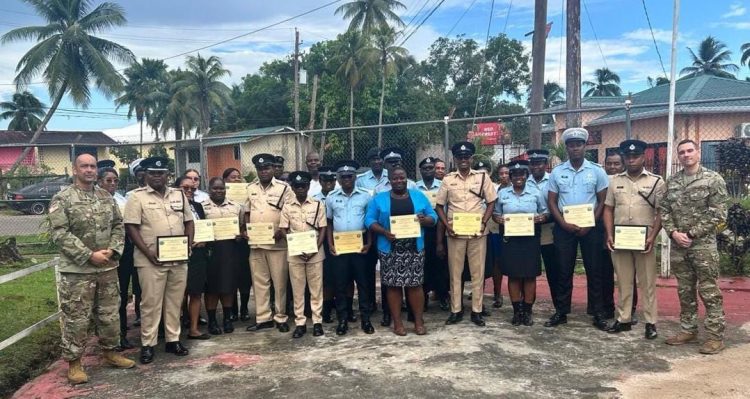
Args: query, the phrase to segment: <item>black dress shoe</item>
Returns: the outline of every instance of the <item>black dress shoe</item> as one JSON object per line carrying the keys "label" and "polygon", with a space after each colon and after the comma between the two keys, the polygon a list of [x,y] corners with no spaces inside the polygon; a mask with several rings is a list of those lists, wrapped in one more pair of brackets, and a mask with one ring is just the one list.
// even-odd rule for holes
{"label": "black dress shoe", "polygon": [[491,305],[495,308],[501,308],[503,304],[503,297],[500,295],[495,295],[494,298],[493,305]]}
{"label": "black dress shoe", "polygon": [[315,323],[313,326],[313,336],[315,336],[315,337],[324,335],[324,333],[323,328],[321,323]]}
{"label": "black dress shoe", "polygon": [[343,321],[339,321],[336,331],[337,335],[341,336],[346,334],[348,330],[348,324],[346,320],[341,320]]}
{"label": "black dress shoe", "polygon": [[646,323],[645,328],[645,338],[648,339],[654,339],[658,337],[658,335],[655,324],[650,323]]}
{"label": "black dress shoe", "polygon": [[471,312],[471,322],[478,326],[485,326],[486,324],[483,318],[482,313]]}
{"label": "black dress shoe", "polygon": [[630,331],[631,329],[631,323],[622,322],[624,323],[622,323],[616,320],[610,327],[605,330],[609,333],[615,334],[618,333],[625,331]]}
{"label": "black dress shoe", "polygon": [[234,322],[239,320],[238,314],[234,313],[232,313],[229,318],[230,321]]}
{"label": "black dress shoe", "polygon": [[603,316],[595,316],[592,321],[592,325],[596,327],[598,329],[602,331],[606,331],[608,328],[607,322]]}
{"label": "black dress shoe", "polygon": [[249,321],[251,318],[251,316],[246,312],[242,313],[241,312],[240,319],[241,321],[246,322],[244,321]]}
{"label": "black dress shoe", "polygon": [[217,322],[211,322],[208,327],[208,330],[209,334],[214,335],[220,335],[223,333]]}
{"label": "black dress shoe", "polygon": [[227,334],[235,332],[234,331],[234,327],[232,321],[228,320],[225,320],[223,324],[223,332]]}
{"label": "black dress shoe", "polygon": [[323,314],[322,317],[322,322],[328,324],[333,323],[333,318],[330,312],[327,314]]}
{"label": "black dress shoe", "polygon": [[294,331],[292,335],[293,338],[301,338],[307,332],[306,327],[307,326],[297,326]]}
{"label": "black dress shoe", "polygon": [[463,312],[460,312],[456,313],[451,313],[445,324],[447,325],[451,325],[459,323],[463,318]]}
{"label": "black dress shoe", "polygon": [[120,337],[119,344],[119,348],[122,350],[131,349],[135,347],[129,342],[127,338],[124,335]]}
{"label": "black dress shoe", "polygon": [[389,311],[385,311],[383,315],[383,317],[380,324],[381,326],[386,327],[390,326],[392,319],[391,315]]}
{"label": "black dress shoe", "polygon": [[375,331],[373,326],[369,320],[363,320],[361,323],[361,329],[367,334],[373,334]]}
{"label": "black dress shoe", "polygon": [[347,322],[349,322],[354,323],[358,321],[358,319],[356,315],[352,312],[349,312],[349,313],[347,317]]}
{"label": "black dress shoe", "polygon": [[208,323],[208,322],[205,318],[201,317],[199,317],[198,322],[199,325],[207,325]]}
{"label": "black dress shoe", "polygon": [[562,324],[566,324],[567,322],[567,316],[564,314],[558,313],[554,313],[550,318],[549,320],[544,323],[544,327],[555,327]]}
{"label": "black dress shoe", "polygon": [[485,317],[489,317],[491,316],[491,312],[490,312],[486,309],[484,305],[482,307],[482,311],[480,313],[481,316]]}
{"label": "black dress shoe", "polygon": [[273,328],[274,326],[274,322],[272,321],[267,321],[265,322],[257,323],[247,327],[245,331],[258,331],[264,329]]}
{"label": "black dress shoe", "polygon": [[276,323],[276,327],[280,333],[281,332],[284,333],[289,332],[290,329],[287,323],[285,322],[283,323]]}
{"label": "black dress shoe", "polygon": [[447,298],[442,298],[440,301],[440,302],[439,306],[442,311],[448,311],[450,308],[450,304]]}
{"label": "black dress shoe", "polygon": [[638,320],[635,309],[634,308],[631,314],[631,325],[634,326],[638,324]]}
{"label": "black dress shoe", "polygon": [[142,346],[141,348],[140,361],[142,364],[148,364],[152,362],[153,362],[154,356],[154,351],[153,347],[149,346]]}
{"label": "black dress shoe", "polygon": [[133,323],[133,326],[138,327],[142,326],[141,325],[141,321],[140,317],[139,317],[135,319]]}
{"label": "black dress shoe", "polygon": [[602,314],[602,318],[606,320],[609,319],[614,319],[615,317],[615,312],[613,311],[608,311]]}
{"label": "black dress shoe", "polygon": [[189,350],[182,345],[180,341],[177,341],[173,342],[167,342],[165,346],[165,352],[170,353],[172,353],[178,356],[185,356],[189,354]]}

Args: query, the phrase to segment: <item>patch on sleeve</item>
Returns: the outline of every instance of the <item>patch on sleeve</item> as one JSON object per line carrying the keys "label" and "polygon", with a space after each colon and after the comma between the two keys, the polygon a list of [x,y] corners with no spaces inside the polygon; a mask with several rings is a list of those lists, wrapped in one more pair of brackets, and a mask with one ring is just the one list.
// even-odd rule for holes
{"label": "patch on sleeve", "polygon": [[51,213],[55,212],[59,207],[59,205],[58,201],[51,201],[49,205],[48,212]]}

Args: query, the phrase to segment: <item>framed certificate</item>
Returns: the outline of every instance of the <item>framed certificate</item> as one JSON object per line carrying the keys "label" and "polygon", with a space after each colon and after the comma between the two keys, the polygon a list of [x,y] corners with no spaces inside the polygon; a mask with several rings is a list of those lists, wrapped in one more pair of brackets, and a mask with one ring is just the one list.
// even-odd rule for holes
{"label": "framed certificate", "polygon": [[157,259],[161,262],[172,262],[187,261],[189,256],[188,243],[188,236],[184,235],[178,236],[161,236],[157,237],[157,246],[156,244]]}
{"label": "framed certificate", "polygon": [[421,236],[421,227],[417,215],[390,216],[390,231],[395,235],[397,239],[416,238]]}
{"label": "framed certificate", "polygon": [[226,218],[222,218],[210,219],[213,223],[214,234],[215,240],[220,240],[235,239],[240,233],[239,225],[239,221],[237,217],[230,217]]}
{"label": "framed certificate", "polygon": [[482,215],[474,213],[453,213],[453,225],[452,225],[454,232],[458,235],[470,236],[481,235],[481,224]]}
{"label": "framed certificate", "polygon": [[246,191],[248,183],[225,183],[226,191],[226,198],[227,198],[241,205],[245,203],[248,196]]}
{"label": "framed certificate", "polygon": [[247,223],[248,245],[271,245],[275,244],[274,233],[274,228],[273,223]]}
{"label": "framed certificate", "polygon": [[583,204],[579,205],[570,205],[564,206],[563,213],[564,220],[568,223],[576,225],[582,228],[595,226],[594,209],[594,205],[590,204]]}
{"label": "framed certificate", "polygon": [[553,233],[554,223],[546,223],[541,225],[540,245],[548,245],[553,244],[554,240],[553,239]]}
{"label": "framed certificate", "polygon": [[534,213],[518,213],[514,214],[503,214],[504,222],[504,236],[514,237],[515,236],[534,236]]}
{"label": "framed certificate", "polygon": [[340,255],[352,253],[360,253],[363,246],[363,231],[348,231],[346,232],[334,232],[333,235],[336,253]]}
{"label": "framed certificate", "polygon": [[201,219],[199,220],[194,220],[194,242],[210,242],[215,240],[214,235],[214,225],[212,220],[206,219]]}
{"label": "framed certificate", "polygon": [[648,226],[633,226],[615,225],[614,228],[615,232],[614,237],[614,248],[618,250],[635,250],[644,251],[646,247],[646,243],[648,228]]}
{"label": "framed certificate", "polygon": [[304,254],[309,255],[317,253],[319,249],[317,245],[317,233],[314,229],[309,231],[296,233],[288,233],[286,237],[288,246],[288,256],[295,256]]}

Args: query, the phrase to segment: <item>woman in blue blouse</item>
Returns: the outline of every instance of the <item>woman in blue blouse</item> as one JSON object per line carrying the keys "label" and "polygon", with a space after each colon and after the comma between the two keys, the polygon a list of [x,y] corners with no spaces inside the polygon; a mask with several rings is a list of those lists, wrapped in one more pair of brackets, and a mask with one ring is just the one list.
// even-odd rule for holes
{"label": "woman in blue blouse", "polygon": [[503,188],[498,192],[498,197],[493,214],[493,219],[503,227],[505,220],[505,215],[517,213],[534,214],[535,234],[531,236],[516,236],[510,237],[504,236],[501,242],[504,259],[502,273],[508,277],[508,288],[514,312],[512,323],[515,327],[521,324],[528,326],[533,325],[532,310],[536,295],[536,277],[541,274],[540,250],[540,230],[537,225],[544,223],[548,217],[548,212],[545,199],[540,191],[526,184],[529,173],[529,162],[524,160],[509,162],[511,186]]}
{"label": "woman in blue blouse", "polygon": [[422,227],[433,227],[436,223],[437,216],[426,196],[417,189],[407,189],[407,178],[405,169],[397,167],[389,172],[388,178],[392,189],[375,196],[368,206],[365,223],[372,233],[377,235],[377,245],[381,268],[381,284],[387,286],[387,301],[393,321],[393,330],[396,335],[407,335],[401,318],[402,288],[406,289],[408,302],[414,314],[416,335],[427,334],[422,316],[424,307],[424,295],[422,286],[424,279],[424,229],[422,228],[420,237],[416,238],[398,239],[391,233],[390,216],[416,215]]}

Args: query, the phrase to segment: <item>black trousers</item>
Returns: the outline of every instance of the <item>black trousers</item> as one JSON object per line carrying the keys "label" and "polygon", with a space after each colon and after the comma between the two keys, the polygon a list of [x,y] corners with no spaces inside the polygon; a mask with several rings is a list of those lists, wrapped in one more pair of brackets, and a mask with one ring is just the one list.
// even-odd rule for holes
{"label": "black trousers", "polygon": [[554,244],[540,246],[540,250],[543,261],[551,296],[555,309],[559,309],[558,301],[559,297],[557,290],[557,283],[560,279],[560,270],[559,261],[556,255]]}
{"label": "black trousers", "polygon": [[133,292],[135,296],[135,307],[136,317],[140,317],[140,311],[141,289],[138,277],[137,270],[134,266],[134,246],[130,240],[126,239],[124,251],[119,261],[118,274],[120,293],[120,304],[119,308],[120,328],[121,335],[125,336],[127,329],[127,307],[129,292],[129,287],[132,280]]}
{"label": "black trousers", "polygon": [[[376,240],[374,241],[366,255],[366,259],[368,275],[370,282],[369,288],[373,295],[373,312],[375,309],[375,305],[377,301],[376,294],[376,271],[377,263],[379,259]],[[381,279],[380,296],[381,294],[381,308],[384,312],[388,311],[387,296],[387,287],[383,284]],[[357,283],[357,288],[359,291],[359,283]]]}
{"label": "black trousers", "polygon": [[425,294],[433,290],[439,299],[448,298],[449,286],[449,276],[448,265],[446,259],[442,259],[437,255],[436,228],[429,228],[425,230],[425,259],[424,282],[424,288]]}
{"label": "black trousers", "polygon": [[334,276],[336,296],[335,300],[338,320],[345,320],[348,316],[348,310],[346,293],[350,282],[354,279],[358,288],[358,299],[360,315],[363,322],[369,320],[373,310],[375,297],[374,294],[373,283],[370,278],[371,275],[367,261],[367,255],[363,254],[345,254],[332,257],[331,262],[332,269]]}
{"label": "black trousers", "polygon": [[[602,294],[602,312],[606,315],[613,315],[615,310],[614,297],[615,284],[614,277],[614,267],[611,259],[611,255],[608,249],[604,249],[602,255],[602,266],[601,270],[602,280],[601,286]],[[592,301],[591,293],[589,287],[588,300]]]}
{"label": "black trousers", "polygon": [[589,304],[594,315],[602,315],[604,310],[603,306],[602,287],[602,261],[603,229],[600,223],[596,225],[586,235],[579,237],[572,233],[567,232],[557,225],[553,229],[555,252],[559,262],[559,273],[555,281],[556,303],[556,312],[563,314],[570,314],[573,286],[573,277],[578,248],[580,247],[587,279],[587,286],[590,293]]}

